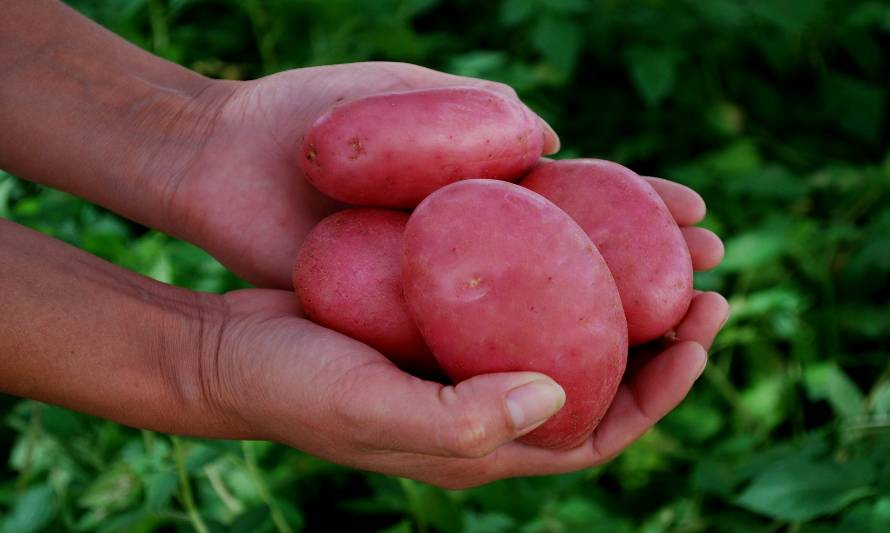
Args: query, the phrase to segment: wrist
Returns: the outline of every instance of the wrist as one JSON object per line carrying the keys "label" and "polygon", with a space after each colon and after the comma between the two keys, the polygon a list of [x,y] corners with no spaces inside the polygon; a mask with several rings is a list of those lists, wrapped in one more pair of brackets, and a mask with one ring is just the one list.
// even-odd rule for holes
{"label": "wrist", "polygon": [[231,382],[225,369],[230,368],[217,348],[226,324],[227,310],[222,296],[198,293],[156,282],[107,263],[91,255],[0,218],[0,294],[5,295],[0,310],[0,390],[106,418],[132,426],[168,432],[233,438],[251,435],[240,422],[227,393]]}
{"label": "wrist", "polygon": [[227,82],[215,81],[143,51],[97,25],[60,2],[31,2],[18,0],[9,9],[16,16],[0,17],[0,97],[0,168],[27,179],[80,196],[148,226],[163,227],[169,214],[170,195],[175,195],[178,177],[184,174],[213,131],[215,112]]}
{"label": "wrist", "polygon": [[194,199],[188,194],[188,187],[183,186],[193,173],[200,172],[206,163],[207,151],[222,124],[221,116],[226,104],[240,82],[200,78],[180,87],[154,87],[135,104],[129,107],[125,121],[132,124],[143,124],[137,140],[131,146],[130,167],[127,172],[139,193],[126,195],[137,204],[128,212],[118,212],[145,225],[181,237],[189,237],[182,229],[187,225]]}
{"label": "wrist", "polygon": [[165,395],[172,399],[178,413],[175,427],[169,431],[206,437],[252,439],[257,438],[256,431],[244,414],[244,400],[246,383],[231,342],[227,341],[234,321],[224,296],[190,291],[187,303],[165,307],[158,322],[164,338],[150,357],[156,361],[160,381],[164,383]]}

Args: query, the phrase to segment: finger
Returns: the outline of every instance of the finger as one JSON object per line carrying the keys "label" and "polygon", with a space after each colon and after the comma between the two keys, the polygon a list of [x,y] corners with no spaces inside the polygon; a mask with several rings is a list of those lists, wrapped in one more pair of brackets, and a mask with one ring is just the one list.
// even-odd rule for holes
{"label": "finger", "polygon": [[[546,450],[510,442],[485,458],[455,464],[449,478],[452,482],[467,486],[507,477],[561,474],[586,468],[609,461],[642,435],[683,400],[706,364],[706,352],[696,342],[682,342],[664,351],[642,368],[630,383],[622,384],[606,415],[590,439],[577,448],[565,451]],[[459,472],[473,471],[476,475],[468,478]]]}
{"label": "finger", "polygon": [[593,452],[593,464],[603,463],[618,455],[621,451],[644,434],[650,428],[683,400],[703,370],[707,360],[706,351],[697,342],[688,341],[676,344],[661,353],[639,369],[631,381],[621,385],[607,413],[595,432],[591,445]]}
{"label": "finger", "polygon": [[656,340],[635,348],[630,355],[625,373],[625,380],[631,379],[639,368],[643,367],[652,359],[665,350],[678,342],[689,341],[694,341],[703,346],[707,351],[710,347],[716,334],[728,318],[728,304],[723,296],[718,293],[695,291],[695,294],[686,313],[680,323],[671,332]]}
{"label": "finger", "polygon": [[422,457],[416,455],[388,457],[388,463],[384,468],[389,474],[408,477],[449,489],[466,489],[505,478],[560,474],[580,470],[593,464],[593,455],[589,438],[586,443],[574,449],[557,451],[529,446],[513,442],[504,445],[485,457],[473,459],[453,459]]}
{"label": "finger", "polygon": [[560,151],[561,146],[561,142],[555,130],[542,118],[538,117],[543,130],[544,142],[542,155],[552,155]]}
{"label": "finger", "polygon": [[642,435],[683,400],[703,369],[707,358],[704,349],[695,342],[687,341],[677,343],[663,351],[639,369],[632,381],[621,385],[607,413],[591,438],[575,449],[559,451],[533,447],[514,442],[507,443],[484,457],[452,459],[419,456],[414,454],[400,454],[387,458],[387,466],[380,465],[381,471],[413,478],[445,488],[463,489],[509,477],[549,475],[571,472],[601,464],[613,458]]}
{"label": "finger", "polygon": [[693,262],[693,269],[696,271],[705,271],[714,268],[722,261],[724,253],[724,247],[722,242],[718,236],[707,229],[695,227],[682,227],[681,231],[686,242]]}
{"label": "finger", "polygon": [[644,177],[655,190],[663,200],[679,226],[688,226],[696,224],[704,218],[706,211],[705,202],[697,192],[690,188],[675,182],[655,177]]}
{"label": "finger", "polygon": [[444,457],[482,457],[509,441],[534,429],[563,407],[566,394],[559,385],[543,374],[527,372],[485,374],[468,379],[455,386],[447,386],[413,377],[391,366],[377,365],[364,370],[354,387],[342,388],[350,394],[339,400],[340,411],[358,439],[371,449],[400,451]]}
{"label": "finger", "polygon": [[730,309],[727,300],[717,292],[707,292],[698,295],[694,298],[686,315],[679,325],[675,329],[676,339],[680,341],[693,341],[699,344],[706,350],[710,349],[712,343],[719,330],[728,318]]}
{"label": "finger", "polygon": [[302,316],[303,312],[299,301],[293,292],[273,289],[242,289],[227,292],[224,297],[231,310],[241,314],[273,313],[291,316]]}

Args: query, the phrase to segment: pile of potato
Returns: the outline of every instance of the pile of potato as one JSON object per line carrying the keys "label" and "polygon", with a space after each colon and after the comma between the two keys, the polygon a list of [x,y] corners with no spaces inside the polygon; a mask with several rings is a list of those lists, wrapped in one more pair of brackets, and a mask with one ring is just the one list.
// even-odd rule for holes
{"label": "pile of potato", "polygon": [[337,212],[319,223],[305,240],[294,267],[294,286],[307,318],[373,346],[405,370],[424,375],[443,373],[456,382],[484,373],[533,370],[549,375],[566,390],[566,406],[549,420],[519,440],[528,444],[557,449],[577,446],[588,437],[605,413],[625,371],[628,347],[656,339],[672,329],[684,316],[692,297],[692,263],[679,228],[660,198],[645,180],[621,165],[601,160],[542,160],[544,133],[540,119],[516,100],[477,88],[450,88],[383,94],[337,105],[316,121],[303,140],[301,166],[310,182],[330,197],[360,207]]}

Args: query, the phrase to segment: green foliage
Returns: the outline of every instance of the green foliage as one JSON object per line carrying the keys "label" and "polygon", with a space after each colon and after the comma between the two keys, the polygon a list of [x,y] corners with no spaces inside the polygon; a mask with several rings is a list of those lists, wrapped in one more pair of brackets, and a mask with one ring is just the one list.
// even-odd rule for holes
{"label": "green foliage", "polygon": [[[523,532],[660,531],[890,531],[890,212],[890,101],[890,3],[876,0],[676,0],[506,0],[491,2],[428,0],[70,0],[70,4],[136,44],[213,77],[250,78],[292,67],[362,60],[410,61],[460,74],[508,82],[562,134],[563,155],[602,157],[694,186],[709,203],[705,225],[725,237],[727,261],[715,271],[697,275],[697,287],[729,295],[734,314],[713,348],[710,366],[685,403],[638,443],[607,466],[566,476],[507,480],[472,490],[449,492],[412,482],[351,471],[276,445],[181,439],[134,430],[34,402],[3,399],[9,410],[0,440],[9,459],[0,479],[0,530],[16,532],[67,529],[87,531],[220,530],[253,531]],[[157,279],[205,291],[223,291],[244,285],[197,248],[137,226],[86,203],[0,174],[0,214]]]}

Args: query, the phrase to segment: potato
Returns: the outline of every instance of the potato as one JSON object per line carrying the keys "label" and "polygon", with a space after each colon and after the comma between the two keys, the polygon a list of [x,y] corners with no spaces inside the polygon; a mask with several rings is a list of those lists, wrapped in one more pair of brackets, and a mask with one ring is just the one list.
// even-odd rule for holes
{"label": "potato", "polygon": [[300,165],[307,179],[322,192],[338,200],[356,205],[406,208],[415,206],[431,192],[449,183],[468,178],[517,179],[531,167],[542,153],[544,133],[539,119],[526,107],[516,100],[483,89],[458,87],[420,90],[376,95],[337,105],[317,120],[304,137]]}
{"label": "potato", "polygon": [[522,185],[546,197],[571,216],[591,238],[604,258],[618,287],[627,320],[630,345],[637,345],[660,337],[679,323],[688,309],[692,296],[693,271],[689,251],[682,234],[663,201],[648,183],[632,171],[618,164],[602,160],[583,159],[556,161],[539,165],[522,181]]}
{"label": "potato", "polygon": [[627,328],[617,289],[604,261],[586,234],[571,218],[542,196],[505,181],[466,180],[442,188],[425,199],[411,215],[405,231],[402,276],[408,308],[445,373],[456,383],[478,374],[515,371],[539,371],[556,380],[566,390],[567,403],[556,415],[520,440],[528,444],[557,449],[575,447],[589,437],[613,398],[625,368],[627,352]]}
{"label": "potato", "polygon": [[294,287],[307,317],[319,324],[350,336],[379,350],[404,369],[422,373],[439,373],[438,366],[409,315],[402,291],[400,262],[403,234],[409,216],[402,212],[379,209],[350,209],[330,215],[313,228],[300,249],[293,273]]}

